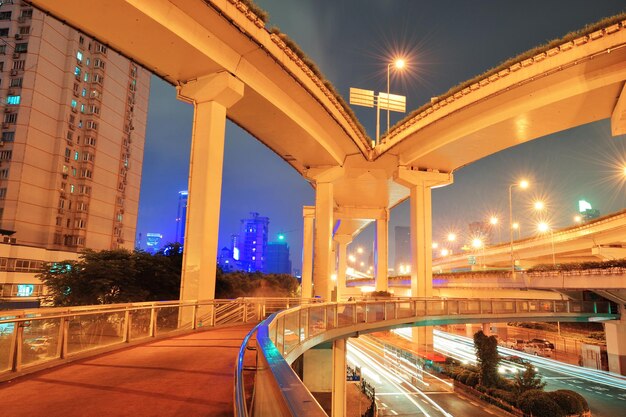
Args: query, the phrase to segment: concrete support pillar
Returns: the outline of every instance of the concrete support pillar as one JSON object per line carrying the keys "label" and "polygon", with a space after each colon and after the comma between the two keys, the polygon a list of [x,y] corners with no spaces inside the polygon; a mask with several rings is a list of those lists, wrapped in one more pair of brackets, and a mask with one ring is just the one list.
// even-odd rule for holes
{"label": "concrete support pillar", "polygon": [[482,323],[482,329],[483,333],[487,336],[490,336],[491,334],[491,323]]}
{"label": "concrete support pillar", "polygon": [[432,297],[432,226],[431,203],[431,188],[452,183],[453,179],[452,174],[446,174],[435,172],[429,172],[413,170],[405,167],[399,167],[394,174],[394,181],[410,189],[410,247],[412,264],[411,269],[411,293],[413,297]]}
{"label": "concrete support pillar", "polygon": [[322,168],[311,169],[306,172],[306,176],[314,180],[316,185],[315,210],[315,225],[313,271],[313,278],[314,296],[322,298],[326,300],[330,300],[333,287],[331,280],[331,276],[334,270],[332,255],[333,212],[334,208],[333,186],[333,182],[343,175],[343,168],[339,167]]}
{"label": "concrete support pillar", "polygon": [[177,87],[177,98],[194,104],[194,113],[190,161],[189,188],[181,286],[181,300],[200,300],[213,299],[215,294],[215,281],[221,196],[222,173],[226,117],[227,109],[238,101],[243,95],[244,87],[243,83],[228,73],[223,72],[199,78]]}
{"label": "concrete support pillar", "polygon": [[337,280],[337,301],[341,301],[344,295],[347,288],[346,285],[347,254],[347,247],[352,241],[352,235],[335,235],[334,238],[338,245],[338,253]]}
{"label": "concrete support pillar", "polygon": [[313,292],[312,284],[313,264],[313,235],[314,229],[315,207],[311,206],[303,206],[303,239],[302,260],[301,283],[301,298],[312,298]]}
{"label": "concrete support pillar", "polygon": [[465,325],[465,332],[466,337],[473,338],[474,333],[472,324],[470,323],[466,324]]}
{"label": "concrete support pillar", "polygon": [[[618,321],[610,321],[604,323],[607,348],[609,371],[626,376],[626,320],[623,319]],[[622,314],[624,314],[624,310],[622,307]]]}
{"label": "concrete support pillar", "polygon": [[303,355],[302,372],[303,376],[302,381],[310,392],[314,393],[331,392],[333,387],[333,345],[330,341],[316,346],[306,351]]}
{"label": "concrete support pillar", "polygon": [[332,398],[332,417],[344,417],[346,413],[346,339],[339,339],[333,342],[333,364],[332,371],[333,375]]}
{"label": "concrete support pillar", "polygon": [[386,215],[384,219],[376,219],[375,248],[374,254],[375,272],[375,285],[376,291],[388,291],[388,214],[388,210],[386,210]]}
{"label": "concrete support pillar", "polygon": [[314,295],[322,298],[328,301],[331,299],[331,293],[332,289],[331,276],[333,270],[332,263],[332,240],[333,218],[333,184],[329,182],[318,183],[316,187],[315,212],[315,249],[313,279],[314,285]]}

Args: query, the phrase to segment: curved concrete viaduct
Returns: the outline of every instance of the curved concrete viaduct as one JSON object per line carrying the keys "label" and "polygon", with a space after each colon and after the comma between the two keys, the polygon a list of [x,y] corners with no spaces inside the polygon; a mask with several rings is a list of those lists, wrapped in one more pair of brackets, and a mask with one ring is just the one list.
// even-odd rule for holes
{"label": "curved concrete viaduct", "polygon": [[[502,149],[555,132],[611,116],[613,134],[626,133],[626,47],[626,19],[516,63],[434,103],[392,130],[377,147],[371,150],[370,141],[319,78],[307,66],[278,36],[268,32],[261,21],[239,0],[93,0],[86,9],[80,0],[33,0],[29,2],[94,37],[141,64],[178,87],[179,98],[195,105],[189,191],[189,200],[182,296],[186,299],[213,298],[225,118],[231,119],[283,158],[316,186],[316,207],[304,209],[303,296],[311,294],[312,264],[314,268],[315,294],[329,299],[333,285],[329,278],[335,269],[333,247],[338,244],[339,266],[345,261],[345,248],[355,234],[371,219],[377,222],[377,290],[387,289],[387,225],[389,209],[406,199],[411,198],[412,290],[413,296],[431,296],[431,188],[452,183],[452,171]],[[345,270],[337,270],[339,284],[345,277]]]}

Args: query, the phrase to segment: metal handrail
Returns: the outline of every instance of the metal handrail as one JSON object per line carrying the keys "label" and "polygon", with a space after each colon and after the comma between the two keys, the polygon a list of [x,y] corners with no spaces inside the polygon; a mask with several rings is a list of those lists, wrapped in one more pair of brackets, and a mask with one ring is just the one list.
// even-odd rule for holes
{"label": "metal handrail", "polygon": [[236,414],[236,416],[246,416],[248,415],[245,397],[245,393],[243,377],[243,370],[244,357],[249,341],[263,323],[264,322],[259,322],[244,338],[240,347],[235,366],[234,396],[235,410],[240,410],[240,414]]}
{"label": "metal handrail", "polygon": [[[173,335],[196,331],[202,328],[257,321],[261,320],[266,304],[273,306],[277,303],[292,305],[300,303],[301,299],[287,298],[240,298],[235,300],[169,301],[129,303],[89,306],[64,307],[0,311],[0,325],[13,324],[12,329],[1,337],[8,343],[0,346],[0,355],[4,360],[0,362],[0,380],[9,378],[17,372],[28,371],[50,365],[53,361],[62,362],[78,356],[82,357],[122,347],[131,342],[138,343]],[[95,336],[91,333],[84,333],[85,323],[89,323],[90,317],[100,317],[90,322],[113,329],[112,334]],[[25,359],[23,355],[30,352],[32,343],[27,340],[46,337],[45,352]],[[215,312],[219,306],[231,305],[240,312],[231,316],[231,309],[226,308],[227,323],[221,323],[223,318]],[[73,327],[74,322],[81,323]]]}
{"label": "metal handrail", "polygon": [[[596,318],[607,320],[619,318],[619,314],[613,311],[611,302],[559,300],[511,299],[462,299],[413,298],[396,300],[368,300],[340,303],[324,303],[312,305],[301,305],[276,313],[253,329],[247,337],[246,342],[256,331],[257,339],[257,363],[262,362],[273,376],[274,384],[264,390],[278,390],[270,394],[271,400],[276,402],[277,397],[282,398],[268,414],[253,410],[254,416],[323,416],[323,412],[313,397],[306,389],[289,364],[308,349],[327,340],[345,337],[350,335],[420,322],[427,322],[431,325],[441,322],[478,322],[486,320],[510,320],[513,316],[517,321],[540,318],[546,321],[560,321]],[[236,384],[235,389],[235,417],[248,417],[248,411],[245,405],[241,406],[241,401],[245,401],[244,384]],[[253,402],[255,409],[260,401],[256,398],[258,391],[255,387]],[[237,368],[236,380],[242,381],[242,368]],[[237,362],[243,361],[244,344]],[[286,334],[292,335],[291,343],[286,342]],[[341,318],[340,308],[349,313]],[[257,371],[256,385],[259,380]]]}

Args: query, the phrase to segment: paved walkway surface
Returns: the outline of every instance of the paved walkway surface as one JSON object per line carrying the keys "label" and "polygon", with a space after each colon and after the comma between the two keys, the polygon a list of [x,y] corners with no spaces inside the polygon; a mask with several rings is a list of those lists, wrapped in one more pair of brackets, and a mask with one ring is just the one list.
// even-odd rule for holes
{"label": "paved walkway surface", "polygon": [[233,382],[235,361],[242,339],[254,325],[244,325],[210,330],[157,341],[112,352],[32,374],[8,382],[0,383],[0,415],[4,417],[54,417],[179,416],[207,416],[216,417],[233,415]]}

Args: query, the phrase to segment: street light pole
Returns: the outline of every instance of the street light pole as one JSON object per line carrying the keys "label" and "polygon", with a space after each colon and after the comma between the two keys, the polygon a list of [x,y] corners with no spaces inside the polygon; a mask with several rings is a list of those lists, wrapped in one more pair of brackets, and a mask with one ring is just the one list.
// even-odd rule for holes
{"label": "street light pole", "polygon": [[513,187],[518,186],[523,189],[526,189],[529,185],[528,180],[523,180],[518,183],[510,184],[509,187],[509,221],[510,243],[510,250],[511,270],[512,278],[516,277],[515,276],[515,264],[513,248],[513,221],[512,198],[512,191]]}
{"label": "street light pole", "polygon": [[555,253],[554,239],[553,232],[552,228],[550,228],[551,242],[552,254],[553,266],[556,266]]}
{"label": "street light pole", "polygon": [[389,132],[390,126],[390,115],[389,104],[390,84],[390,70],[392,63],[388,63],[387,68],[387,98],[388,102],[387,109],[387,132]]}
{"label": "street light pole", "polygon": [[517,184],[511,184],[509,187],[509,215],[510,247],[510,253],[511,269],[512,279],[515,275],[515,264],[513,252],[513,228],[512,205],[512,188]]}

